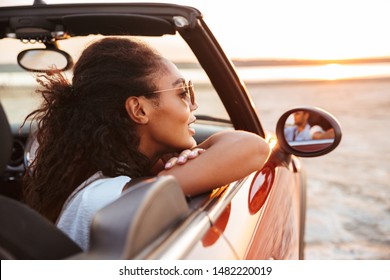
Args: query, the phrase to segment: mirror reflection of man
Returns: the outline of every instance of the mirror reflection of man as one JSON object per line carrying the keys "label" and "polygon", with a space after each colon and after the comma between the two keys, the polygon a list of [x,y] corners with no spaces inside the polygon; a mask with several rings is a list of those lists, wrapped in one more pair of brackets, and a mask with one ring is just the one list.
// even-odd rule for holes
{"label": "mirror reflection of man", "polygon": [[294,125],[285,128],[285,136],[287,141],[298,141],[311,140],[312,138],[311,131],[311,127],[308,122],[308,120],[310,116],[309,112],[305,111],[297,111],[293,113],[294,119]]}
{"label": "mirror reflection of man", "polygon": [[324,139],[332,139],[335,137],[333,128],[330,128],[325,131],[320,125],[316,124],[315,123],[312,127],[309,122],[310,114],[308,111],[297,111],[293,113],[294,125],[285,127],[285,136],[287,141],[300,141]]}

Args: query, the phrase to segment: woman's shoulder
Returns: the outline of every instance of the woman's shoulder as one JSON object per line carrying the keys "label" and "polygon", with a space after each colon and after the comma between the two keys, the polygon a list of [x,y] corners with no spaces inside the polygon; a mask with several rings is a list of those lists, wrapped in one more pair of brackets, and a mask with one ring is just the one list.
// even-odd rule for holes
{"label": "woman's shoulder", "polygon": [[99,202],[103,203],[107,201],[111,201],[119,197],[124,187],[131,179],[131,178],[127,176],[107,177],[102,176],[96,179],[90,183],[84,186],[80,191],[83,200],[90,201],[98,203]]}
{"label": "woman's shoulder", "polygon": [[131,180],[129,176],[107,177],[104,176],[99,172],[92,176],[77,188],[68,199],[64,205],[61,213],[57,221],[57,226],[70,236],[74,240],[85,250],[88,246],[89,226],[95,214],[101,209],[121,196],[123,187]]}
{"label": "woman's shoulder", "polygon": [[107,177],[103,176],[100,171],[91,177],[78,187],[72,194],[66,202],[64,206],[64,209],[71,207],[75,207],[83,209],[87,211],[95,212],[97,210],[105,206],[116,199],[120,196],[124,187],[131,179],[131,178],[127,176]]}

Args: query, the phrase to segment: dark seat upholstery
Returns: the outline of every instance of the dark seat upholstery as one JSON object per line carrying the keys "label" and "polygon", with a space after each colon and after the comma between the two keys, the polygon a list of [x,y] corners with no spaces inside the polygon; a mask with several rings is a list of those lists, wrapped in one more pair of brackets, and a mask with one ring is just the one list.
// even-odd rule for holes
{"label": "dark seat upholstery", "polygon": [[12,149],[12,136],[11,129],[4,111],[2,106],[0,102],[0,175],[3,173],[10,158]]}
{"label": "dark seat upholstery", "polygon": [[[0,196],[0,259],[40,259],[44,260],[55,259],[61,259],[69,257],[82,251],[78,245],[69,238],[52,223],[32,209],[20,202],[5,196]],[[10,157],[12,141],[12,135],[8,121],[0,103],[0,176],[4,171],[7,163]]]}
{"label": "dark seat upholstery", "polygon": [[0,196],[0,259],[24,259],[53,260],[67,258],[81,251],[80,247],[48,220],[27,206],[17,201],[7,197]]}

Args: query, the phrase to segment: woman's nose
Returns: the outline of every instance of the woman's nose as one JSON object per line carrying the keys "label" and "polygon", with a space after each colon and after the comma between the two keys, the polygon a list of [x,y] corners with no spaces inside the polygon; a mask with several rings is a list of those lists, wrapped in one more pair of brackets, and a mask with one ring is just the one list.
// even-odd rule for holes
{"label": "woman's nose", "polygon": [[191,102],[190,105],[190,110],[192,111],[196,111],[194,110],[198,109],[199,105],[196,101],[192,104]]}

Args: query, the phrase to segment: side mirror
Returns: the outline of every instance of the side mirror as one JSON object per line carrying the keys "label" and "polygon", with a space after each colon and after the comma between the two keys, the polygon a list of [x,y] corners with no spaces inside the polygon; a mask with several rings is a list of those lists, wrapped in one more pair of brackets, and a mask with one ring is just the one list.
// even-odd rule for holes
{"label": "side mirror", "polygon": [[17,61],[20,66],[24,69],[28,71],[37,72],[48,72],[54,70],[64,71],[69,69],[73,64],[71,56],[67,53],[63,51],[53,48],[48,48],[44,49],[28,49],[23,51],[18,54]]}
{"label": "side mirror", "polygon": [[276,131],[278,142],[280,147],[284,152],[302,157],[313,157],[323,155],[329,153],[337,147],[341,140],[342,134],[340,125],[336,118],[329,113],[319,108],[313,107],[300,107],[288,111],[282,115],[277,124]]}

